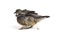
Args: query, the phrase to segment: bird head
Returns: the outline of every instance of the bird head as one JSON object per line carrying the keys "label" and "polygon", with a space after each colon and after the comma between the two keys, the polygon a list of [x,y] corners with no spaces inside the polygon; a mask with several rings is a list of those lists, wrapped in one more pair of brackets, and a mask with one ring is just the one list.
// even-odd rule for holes
{"label": "bird head", "polygon": [[26,14],[27,12],[27,10],[25,9],[23,10],[17,9],[16,12],[13,13],[16,14],[16,17],[22,16]]}

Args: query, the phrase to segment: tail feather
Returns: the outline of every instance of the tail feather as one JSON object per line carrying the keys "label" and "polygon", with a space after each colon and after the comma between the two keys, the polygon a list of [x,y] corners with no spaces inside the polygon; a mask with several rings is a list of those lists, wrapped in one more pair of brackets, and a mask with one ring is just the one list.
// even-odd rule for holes
{"label": "tail feather", "polygon": [[49,18],[51,16],[41,16],[38,18]]}
{"label": "tail feather", "polygon": [[39,17],[35,17],[38,18],[49,18],[51,16],[37,16]]}
{"label": "tail feather", "polygon": [[34,18],[38,19],[35,21],[38,22],[42,19],[51,17],[49,16],[39,16]]}

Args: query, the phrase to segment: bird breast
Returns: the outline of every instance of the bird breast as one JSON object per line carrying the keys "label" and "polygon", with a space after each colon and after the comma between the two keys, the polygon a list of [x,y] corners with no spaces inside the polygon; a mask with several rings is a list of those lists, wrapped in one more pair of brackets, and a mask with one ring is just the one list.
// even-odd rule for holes
{"label": "bird breast", "polygon": [[33,17],[26,17],[24,18],[17,18],[17,22],[22,25],[26,25],[29,26],[35,24],[34,19]]}

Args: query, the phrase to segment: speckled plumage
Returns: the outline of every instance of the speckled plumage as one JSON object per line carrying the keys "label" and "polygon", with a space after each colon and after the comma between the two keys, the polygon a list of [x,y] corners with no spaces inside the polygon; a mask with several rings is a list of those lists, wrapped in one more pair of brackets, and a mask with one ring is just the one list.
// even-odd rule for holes
{"label": "speckled plumage", "polygon": [[50,16],[40,16],[36,13],[35,12],[35,11],[26,10],[26,9],[23,10],[17,9],[15,13],[16,13],[17,21],[17,22],[23,26],[23,27],[19,29],[28,29],[33,27],[36,23],[44,18],[48,18]]}

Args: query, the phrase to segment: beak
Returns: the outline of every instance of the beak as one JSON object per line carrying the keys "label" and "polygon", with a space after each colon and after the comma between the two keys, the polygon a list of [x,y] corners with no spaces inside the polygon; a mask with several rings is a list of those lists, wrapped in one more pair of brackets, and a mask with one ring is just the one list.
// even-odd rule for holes
{"label": "beak", "polygon": [[14,14],[16,13],[15,11]]}

